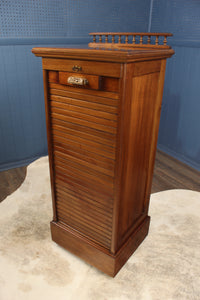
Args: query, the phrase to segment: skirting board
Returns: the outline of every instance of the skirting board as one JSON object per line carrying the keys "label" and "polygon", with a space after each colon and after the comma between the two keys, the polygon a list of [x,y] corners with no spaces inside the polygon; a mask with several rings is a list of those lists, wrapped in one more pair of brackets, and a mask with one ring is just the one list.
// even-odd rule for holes
{"label": "skirting board", "polygon": [[194,161],[194,160],[189,159],[189,158],[166,147],[164,145],[158,144],[157,146],[157,150],[158,149],[163,152],[174,158],[191,167],[197,170],[198,171],[200,171],[200,165],[199,163]]}

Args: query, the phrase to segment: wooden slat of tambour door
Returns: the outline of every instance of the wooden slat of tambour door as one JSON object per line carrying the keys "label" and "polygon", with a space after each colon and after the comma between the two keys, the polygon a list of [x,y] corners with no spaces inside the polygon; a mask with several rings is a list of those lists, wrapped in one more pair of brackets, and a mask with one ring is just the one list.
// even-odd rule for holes
{"label": "wooden slat of tambour door", "polygon": [[[67,127],[65,131],[58,130],[61,129],[55,125],[52,125],[52,135],[56,137],[58,137],[58,136],[66,139],[67,141],[73,141],[77,143],[81,143],[87,145],[85,146],[91,147],[93,153],[99,151],[99,153],[103,152],[107,152],[101,154],[109,157],[114,159],[115,155],[115,148],[111,147],[101,143],[99,143],[94,140],[86,139],[84,135],[84,137],[80,137],[76,135],[74,135],[73,131],[67,129]],[[71,142],[67,142],[69,143]]]}
{"label": "wooden slat of tambour door", "polygon": [[110,217],[112,216],[112,213],[113,209],[108,205],[98,202],[90,195],[79,189],[77,191],[75,188],[75,191],[72,187],[68,188],[70,186],[60,183],[59,179],[57,179],[55,183],[56,191],[62,195],[72,197],[76,199],[78,199],[83,202],[87,204],[86,205],[92,206],[94,209],[95,210],[102,212],[106,215]]}
{"label": "wooden slat of tambour door", "polygon": [[98,130],[102,132],[113,134],[116,134],[116,128],[108,126],[105,126],[105,125],[92,122],[85,119],[81,119],[73,116],[73,118],[69,113],[68,115],[60,113],[56,113],[52,111],[52,115],[51,113],[52,118],[53,118],[69,122],[84,126]]}
{"label": "wooden slat of tambour door", "polygon": [[57,96],[68,97],[69,99],[71,98],[83,101],[86,101],[92,104],[102,105],[106,106],[105,111],[107,110],[109,112],[113,112],[115,113],[118,107],[119,101],[118,99],[107,98],[105,97],[101,97],[94,95],[87,95],[69,91],[66,91],[62,89],[55,89],[53,88],[49,90],[50,94],[50,95]]}
{"label": "wooden slat of tambour door", "polygon": [[98,240],[103,239],[101,240],[106,241],[110,242],[111,238],[111,234],[110,231],[106,232],[102,231],[102,229],[94,226],[92,226],[91,222],[90,224],[86,223],[84,219],[83,218],[79,218],[74,212],[74,215],[72,214],[67,210],[65,210],[61,205],[57,210],[58,218],[60,218],[64,219],[66,224],[73,227],[73,223],[75,225],[74,229],[81,229],[81,233],[86,234],[88,234],[89,233],[91,237],[93,237]]}
{"label": "wooden slat of tambour door", "polygon": [[[111,182],[107,182],[103,179],[99,177],[98,178],[88,173],[84,173],[84,171],[74,168],[70,166],[67,167],[61,162],[57,159],[55,159],[56,162],[55,171],[59,173],[63,172],[64,175],[69,176],[72,178],[76,179],[78,181],[79,179],[80,184],[84,186],[89,186],[87,187],[93,188],[97,191],[101,192],[103,189],[103,192],[108,194],[113,192],[113,183]],[[94,186],[95,184],[95,188]]]}
{"label": "wooden slat of tambour door", "polygon": [[[100,195],[102,199],[102,203],[106,203],[104,202],[108,199],[112,199],[113,195],[113,189],[110,187],[104,186],[101,184],[94,183],[94,178],[92,182],[87,180],[82,176],[79,175],[79,176],[72,171],[66,170],[60,166],[55,166],[54,170],[55,176],[56,177],[64,181],[65,182],[71,182],[72,185],[77,185],[81,188],[88,190],[89,194],[90,192],[90,191],[95,195],[99,197],[99,195]],[[100,197],[99,200],[100,201],[101,201]]]}
{"label": "wooden slat of tambour door", "polygon": [[91,232],[92,231],[98,235],[103,235],[105,238],[110,239],[111,237],[111,226],[106,229],[100,226],[100,225],[95,218],[91,219],[88,218],[88,215],[84,214],[80,214],[82,213],[79,211],[77,211],[70,206],[70,209],[67,207],[62,203],[58,202],[57,206],[57,210],[58,214],[62,214],[63,218],[65,216],[67,221],[68,218],[68,224],[70,225],[69,221],[70,222],[71,221],[77,222],[82,225],[82,228],[88,231],[88,228],[91,228]]}
{"label": "wooden slat of tambour door", "polygon": [[[101,91],[97,91],[86,89],[85,90],[81,88],[73,87],[59,84],[55,83],[49,83],[50,91],[50,93],[52,93],[51,89],[61,90],[66,91],[69,93],[77,94],[77,98],[78,96],[78,94],[86,95],[90,95],[101,98],[105,98],[112,99],[116,100],[119,99],[119,94],[117,93]],[[76,99],[76,96],[75,97]]]}
{"label": "wooden slat of tambour door", "polygon": [[86,99],[77,99],[70,97],[66,95],[56,95],[52,93],[50,95],[50,99],[54,101],[61,102],[61,103],[72,104],[81,107],[85,107],[100,111],[109,113],[117,115],[118,113],[118,107],[116,106],[112,106],[108,105],[108,101],[107,104],[101,104],[97,102],[91,101],[93,100],[92,98],[90,102],[87,96]]}
{"label": "wooden slat of tambour door", "polygon": [[62,207],[64,211],[71,214],[73,218],[74,219],[78,218],[78,219],[82,220],[83,223],[90,224],[92,225],[93,221],[97,225],[98,231],[102,231],[106,234],[110,236],[110,231],[112,219],[112,216],[108,217],[103,213],[99,214],[94,209],[94,212],[92,208],[91,212],[82,201],[74,201],[67,196],[62,195],[58,193],[57,196],[57,208]]}
{"label": "wooden slat of tambour door", "polygon": [[71,147],[73,146],[66,144],[66,145],[55,141],[54,146],[54,150],[57,150],[71,157],[77,158],[81,160],[92,164],[108,172],[108,175],[112,174],[114,171],[114,160],[101,156],[95,153],[89,152],[82,149],[78,149],[77,147]]}
{"label": "wooden slat of tambour door", "polygon": [[70,210],[58,202],[57,207],[58,215],[61,211],[62,215],[62,216],[66,216],[66,220],[68,220],[68,225],[70,225],[70,221],[78,222],[78,223],[82,225],[83,234],[84,233],[89,230],[86,228],[92,228],[92,231],[98,235],[102,235],[109,240],[111,239],[111,231],[109,228],[109,227],[106,229],[99,225],[97,221],[97,219],[89,220],[88,221],[88,217],[86,214],[82,215],[81,214],[80,212],[72,210],[74,209],[70,207]]}
{"label": "wooden slat of tambour door", "polygon": [[81,141],[81,142],[85,141],[86,144],[94,146],[94,142],[96,145],[96,146],[103,147],[100,149],[104,149],[106,151],[111,152],[115,151],[115,143],[106,143],[108,142],[104,140],[99,137],[96,137],[87,133],[83,131],[79,132],[81,131],[74,130],[67,126],[66,127],[58,125],[55,124],[54,120],[52,120],[52,127],[55,131],[60,133],[59,135],[64,137],[65,134],[65,136],[70,135],[72,136],[71,139],[77,141]]}
{"label": "wooden slat of tambour door", "polygon": [[111,176],[104,174],[101,172],[95,170],[85,165],[82,165],[78,163],[68,159],[65,158],[67,157],[63,157],[57,153],[54,153],[54,160],[58,162],[64,166],[66,166],[67,170],[70,167],[80,170],[81,172],[85,172],[86,176],[90,176],[88,174],[92,175],[98,181],[104,184],[105,181],[105,184],[113,184],[113,176]]}
{"label": "wooden slat of tambour door", "polygon": [[[115,100],[108,98],[104,98],[96,96],[90,95],[79,94],[71,92],[69,93],[68,91],[55,89],[50,89],[50,95],[52,96],[65,98],[70,99],[76,99],[77,101],[81,101],[81,104],[85,106],[84,104],[85,102],[89,105],[94,107],[96,105],[97,108],[99,106],[101,110],[106,111],[112,113],[118,113],[118,108],[119,100]],[[61,101],[64,99],[60,99]]]}
{"label": "wooden slat of tambour door", "polygon": [[[104,156],[108,158],[115,159],[115,151],[109,151],[108,153],[107,149],[103,148],[102,145],[92,145],[91,142],[88,146],[87,144],[82,142],[80,138],[79,138],[77,142],[71,135],[64,134],[66,135],[61,135],[59,131],[55,131],[54,129],[53,133],[52,138],[54,142],[61,142],[66,144],[67,145],[71,145],[77,147],[77,149],[83,149],[87,151],[96,153],[102,156]],[[84,141],[85,143],[85,140]]]}
{"label": "wooden slat of tambour door", "polygon": [[[69,190],[65,187],[63,187],[58,184],[56,184],[56,192],[57,196],[58,194],[65,199],[68,199],[63,201],[63,202],[67,203],[69,201],[68,200],[78,204],[82,207],[83,205],[89,209],[93,213],[88,212],[93,218],[94,216],[95,212],[98,216],[104,214],[106,218],[111,219],[112,217],[112,209],[106,206],[98,205],[100,204],[87,196],[89,195],[79,194],[81,193],[73,194],[74,193],[70,190]],[[102,223],[102,220],[100,216],[100,220]]]}
{"label": "wooden slat of tambour door", "polygon": [[93,222],[95,221],[99,226],[101,231],[102,230],[106,232],[107,232],[111,225],[112,220],[112,216],[109,216],[109,217],[102,212],[95,210],[79,199],[76,200],[78,201],[75,201],[67,196],[60,194],[62,193],[57,192],[57,205],[63,206],[67,211],[72,212],[73,215],[74,213],[74,217],[78,216],[86,220],[86,223]]}
{"label": "wooden slat of tambour door", "polygon": [[54,149],[54,155],[60,157],[67,160],[65,162],[70,161],[76,164],[87,168],[95,171],[96,172],[103,173],[101,174],[107,175],[111,177],[114,177],[114,172],[100,167],[95,164],[88,163],[87,161],[77,158],[72,155],[72,156],[66,154],[61,151],[59,151],[55,146]]}
{"label": "wooden slat of tambour door", "polygon": [[[82,127],[82,131],[73,129],[74,125],[69,123],[65,126],[63,126],[63,124],[58,121],[53,119],[52,122],[52,128],[54,128],[56,130],[66,133],[72,134],[73,136],[77,136],[86,140],[94,141],[98,143],[102,144],[108,147],[115,148],[116,144],[116,140],[112,141],[106,140],[102,138],[99,136],[95,136],[89,133],[85,132],[83,128]],[[71,125],[73,126],[70,126]]]}
{"label": "wooden slat of tambour door", "polygon": [[116,121],[117,119],[117,115],[115,114],[110,113],[91,108],[87,106],[84,107],[82,106],[75,105],[75,101],[72,100],[70,104],[68,103],[59,102],[59,99],[55,100],[55,97],[51,96],[50,99],[51,100],[50,105],[53,107],[58,108],[69,111],[79,112],[84,114],[93,116],[104,119]]}
{"label": "wooden slat of tambour door", "polygon": [[[51,106],[51,111],[55,113],[72,117],[79,119],[87,120],[88,121],[94,123],[101,124],[105,127],[107,126],[115,128],[117,127],[117,122],[112,120],[104,119],[103,119],[100,117],[93,116],[85,113],[87,111],[84,111],[84,113],[75,111],[69,108],[73,107],[72,106],[67,109],[59,108],[52,106],[52,102],[50,102]],[[113,131],[116,132],[116,131],[117,130]],[[111,132],[113,132],[112,130]]]}
{"label": "wooden slat of tambour door", "polygon": [[112,215],[108,216],[103,212],[95,209],[95,206],[92,207],[79,199],[70,197],[69,195],[63,194],[61,192],[57,191],[57,206],[63,207],[63,208],[68,211],[73,213],[75,218],[79,216],[79,219],[81,216],[85,222],[89,224],[94,222],[97,227],[101,230],[107,233],[110,229],[112,220]]}
{"label": "wooden slat of tambour door", "polygon": [[55,124],[65,129],[71,129],[77,132],[77,134],[87,134],[89,139],[95,140],[103,144],[105,144],[109,146],[113,146],[113,148],[116,144],[116,135],[104,132],[102,133],[101,131],[78,124],[72,123],[58,119],[52,117],[51,122],[53,126]]}
{"label": "wooden slat of tambour door", "polygon": [[88,180],[90,182],[94,184],[102,185],[102,187],[107,188],[113,188],[114,181],[112,177],[90,170],[81,166],[82,165],[75,164],[69,161],[66,164],[66,160],[61,158],[57,156],[54,156],[54,160],[57,168],[58,166],[64,169],[67,173],[71,174],[71,172],[76,176],[84,178],[84,180]]}
{"label": "wooden slat of tambour door", "polygon": [[109,249],[110,247],[111,242],[111,238],[104,237],[103,234],[97,233],[90,227],[86,226],[84,226],[80,223],[77,221],[71,220],[70,215],[67,216],[62,214],[61,210],[59,213],[58,211],[58,220],[64,223],[76,230],[83,235],[85,235],[87,239],[89,239],[99,244],[104,247]]}
{"label": "wooden slat of tambour door", "polygon": [[96,192],[95,189],[90,189],[85,186],[80,185],[79,183],[72,178],[65,176],[57,174],[56,173],[55,180],[56,188],[61,189],[59,190],[64,190],[76,197],[80,197],[92,203],[94,202],[96,206],[98,206],[105,210],[106,207],[107,211],[108,211],[112,212],[113,208],[113,200],[111,196],[103,194],[103,193]]}
{"label": "wooden slat of tambour door", "polygon": [[67,220],[68,218],[68,225],[70,225],[70,220],[76,222],[77,222],[82,225],[83,231],[85,233],[84,231],[88,231],[87,227],[92,228],[92,231],[96,233],[98,235],[102,235],[106,238],[110,240],[111,238],[111,229],[110,231],[111,226],[106,229],[99,225],[96,219],[89,220],[87,215],[85,213],[84,215],[82,214],[78,211],[74,211],[70,206],[70,210],[66,208],[66,207],[59,203],[57,205],[57,210],[59,215],[60,211],[64,217],[65,215]]}

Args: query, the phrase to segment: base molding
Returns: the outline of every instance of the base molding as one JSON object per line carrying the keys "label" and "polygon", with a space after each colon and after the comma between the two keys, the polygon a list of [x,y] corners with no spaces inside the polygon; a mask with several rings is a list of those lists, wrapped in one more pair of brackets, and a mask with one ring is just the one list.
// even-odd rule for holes
{"label": "base molding", "polygon": [[98,269],[112,277],[114,277],[126,262],[129,258],[142,242],[147,235],[149,228],[150,218],[148,215],[144,220],[135,230],[132,234],[118,251],[115,255],[109,252],[109,250],[102,247],[89,240],[77,232],[63,224],[59,222],[51,221],[51,228],[52,240],[67,250],[81,258]]}

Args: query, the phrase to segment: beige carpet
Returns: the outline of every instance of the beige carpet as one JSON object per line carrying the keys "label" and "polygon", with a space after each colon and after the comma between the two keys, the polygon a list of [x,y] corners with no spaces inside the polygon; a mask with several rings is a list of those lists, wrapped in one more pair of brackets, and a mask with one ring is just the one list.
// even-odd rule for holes
{"label": "beige carpet", "polygon": [[117,299],[122,300],[126,299],[147,300],[187,299],[192,300],[200,299],[200,193],[186,190],[172,190],[153,194],[151,198],[150,214],[152,218],[149,236],[138,249],[114,279],[110,278],[53,243],[50,238],[49,223],[52,216],[50,190],[47,158],[41,158],[28,167],[27,176],[21,187],[0,204],[0,300],[34,300],[38,299],[59,300],[107,300]]}

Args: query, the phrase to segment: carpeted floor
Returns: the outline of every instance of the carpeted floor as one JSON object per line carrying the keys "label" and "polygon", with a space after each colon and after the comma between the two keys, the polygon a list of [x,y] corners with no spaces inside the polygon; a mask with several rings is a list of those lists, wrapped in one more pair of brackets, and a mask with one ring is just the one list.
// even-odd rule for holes
{"label": "carpeted floor", "polygon": [[114,279],[107,276],[61,248],[51,241],[49,226],[52,215],[50,189],[47,158],[41,158],[33,163],[28,167],[26,179],[19,189],[0,204],[0,300],[37,300],[41,299],[74,300],[123,300],[127,299],[146,300],[190,299],[195,300],[200,299],[200,197],[200,193],[186,190],[171,190],[158,193],[152,195],[150,209],[151,223],[149,235]]}

